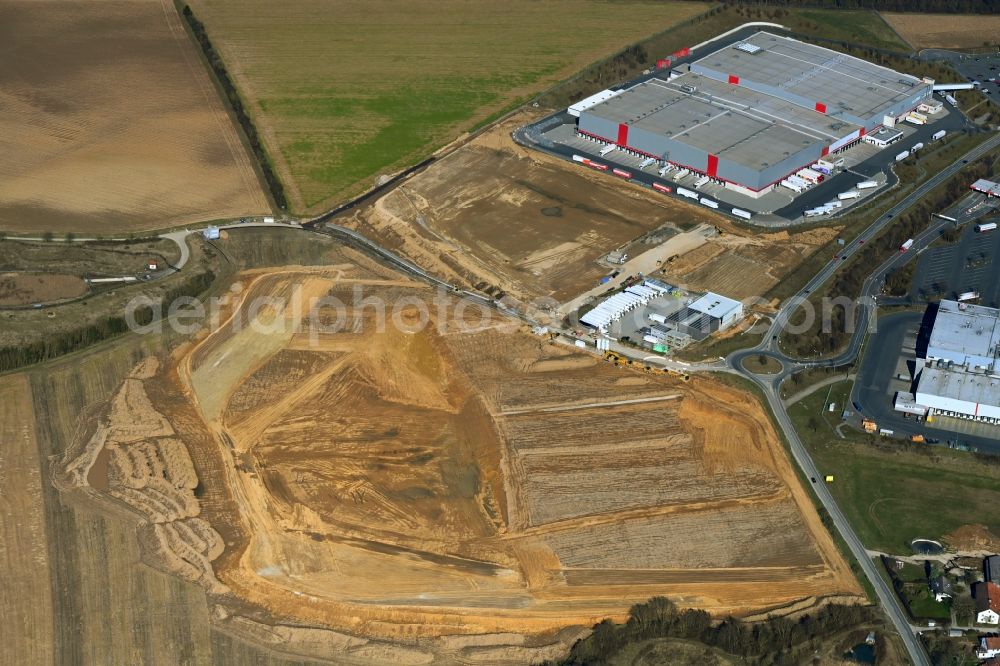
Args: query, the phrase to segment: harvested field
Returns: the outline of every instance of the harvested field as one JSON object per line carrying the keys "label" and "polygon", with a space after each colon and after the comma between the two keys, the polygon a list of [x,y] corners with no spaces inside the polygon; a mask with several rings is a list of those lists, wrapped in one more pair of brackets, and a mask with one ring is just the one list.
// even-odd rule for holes
{"label": "harvested field", "polygon": [[[719,613],[742,613],[832,594],[858,595],[858,588],[793,471],[770,422],[750,395],[704,378],[684,383],[664,375],[635,374],[519,332],[506,320],[487,321],[448,302],[423,310],[435,294],[421,285],[342,265],[253,271],[242,275],[243,291],[229,300],[219,329],[180,348],[159,367],[151,359],[136,365],[74,445],[63,483],[95,498],[138,511],[145,562],[206,587],[226,609],[224,627],[263,643],[351,663],[415,663],[465,661],[485,649],[494,663],[535,661],[559,655],[577,635],[566,628],[585,627],[605,616],[623,618],[630,604],[659,593]],[[351,304],[349,294],[357,286],[394,307],[384,331],[371,304]],[[264,628],[244,616],[247,602],[300,626]],[[310,299],[330,295],[343,299],[347,309],[309,311]]]}
{"label": "harvested field", "polygon": [[522,0],[500,3],[468,3],[461,0],[387,2],[310,0],[289,5],[260,0],[198,0],[191,3],[244,97],[296,210],[315,213],[374,185],[377,178],[417,162],[479,123],[521,101],[588,64],[638,40],[706,10],[709,4],[628,0],[611,4],[597,0],[556,0],[543,4]]}
{"label": "harvested field", "polygon": [[1000,43],[1000,15],[984,15],[896,13],[882,12],[881,15],[914,49],[933,48],[955,49],[974,48]]}
{"label": "harvested field", "polygon": [[54,273],[0,273],[0,306],[22,306],[31,304],[57,301],[77,297],[87,292],[87,284],[78,276]]}
{"label": "harvested field", "polygon": [[5,638],[0,644],[0,662],[11,664],[40,664],[53,662],[53,634],[51,592],[44,506],[42,499],[42,461],[39,457],[29,382],[25,375],[9,375],[0,379],[0,484],[3,491],[0,500],[0,563],[5,573],[0,588],[0,612],[6,620]]}
{"label": "harvested field", "polygon": [[0,228],[13,232],[70,231],[116,233],[168,227],[173,225],[264,212],[269,210],[252,165],[170,0],[118,0],[96,3],[12,1],[0,6],[6,56],[0,60],[0,136],[4,154],[15,156],[0,163]]}
{"label": "harvested field", "polygon": [[509,294],[521,300],[546,297],[567,301],[595,284],[612,269],[599,261],[610,252],[663,227],[675,232],[702,223],[715,224],[722,219],[700,207],[687,205],[573,166],[540,153],[520,148],[510,138],[510,131],[530,120],[532,114],[520,113],[432,165],[344,222],[443,276]]}
{"label": "harvested field", "polygon": [[738,299],[763,295],[821,246],[838,235],[840,227],[827,227],[790,235],[786,232],[771,233],[749,232],[734,229],[723,235],[709,239],[706,244],[669,262],[661,271],[663,278],[671,283],[698,291],[710,290]]}

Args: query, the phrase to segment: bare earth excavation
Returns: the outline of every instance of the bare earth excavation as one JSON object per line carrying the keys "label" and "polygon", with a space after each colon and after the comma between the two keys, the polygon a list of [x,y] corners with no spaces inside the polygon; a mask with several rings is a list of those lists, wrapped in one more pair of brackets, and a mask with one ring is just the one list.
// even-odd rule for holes
{"label": "bare earth excavation", "polygon": [[[716,613],[744,613],[837,595],[858,597],[858,586],[820,521],[765,414],[750,395],[709,378],[680,379],[621,368],[517,330],[518,325],[375,267],[347,263],[330,267],[245,271],[224,304],[220,327],[183,346],[162,365],[151,359],[138,366],[110,402],[81,456],[69,465],[67,481],[140,512],[145,551],[152,564],[201,583],[218,599],[217,619],[235,631],[302,652],[333,646],[349,660],[422,663],[434,660],[531,661],[561,654],[580,630],[605,617],[624,618],[630,605],[660,593]],[[258,608],[314,629],[261,623]],[[383,319],[376,302],[390,304]]]}

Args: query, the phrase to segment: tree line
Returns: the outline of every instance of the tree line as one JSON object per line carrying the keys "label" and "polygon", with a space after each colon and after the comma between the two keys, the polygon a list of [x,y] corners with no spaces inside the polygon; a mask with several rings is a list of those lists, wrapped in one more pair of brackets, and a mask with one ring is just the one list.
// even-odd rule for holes
{"label": "tree line", "polygon": [[182,11],[182,15],[190,28],[224,93],[248,141],[262,172],[268,188],[275,203],[282,210],[287,209],[287,200],[282,183],[275,173],[272,162],[244,105],[241,97],[230,77],[224,63],[209,38],[204,25],[194,15],[189,5],[185,5]]}
{"label": "tree line", "polygon": [[[114,315],[105,317],[91,323],[66,331],[56,332],[45,338],[26,344],[9,346],[0,348],[0,372],[5,372],[48,360],[77,351],[123,334],[129,329],[124,315]],[[160,299],[160,303],[164,306],[183,296],[197,296],[205,292],[215,279],[215,273],[208,271],[193,276],[182,284],[166,292]],[[134,319],[140,325],[147,325],[153,321],[154,311],[153,306],[144,306],[135,310]]]}
{"label": "tree line", "polygon": [[592,634],[574,644],[568,656],[560,664],[570,666],[606,664],[627,645],[652,639],[673,638],[695,641],[743,658],[743,662],[749,666],[784,666],[801,663],[800,649],[816,640],[846,629],[877,620],[877,612],[870,606],[832,604],[794,620],[781,617],[773,617],[758,623],[749,623],[730,616],[716,623],[707,612],[688,608],[680,609],[666,597],[654,597],[646,602],[632,606],[627,621],[621,625],[605,620],[594,626]]}

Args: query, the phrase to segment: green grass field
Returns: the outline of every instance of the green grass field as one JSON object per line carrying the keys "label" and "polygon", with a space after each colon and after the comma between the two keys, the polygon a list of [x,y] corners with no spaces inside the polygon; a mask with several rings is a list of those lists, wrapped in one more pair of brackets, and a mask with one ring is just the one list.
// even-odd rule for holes
{"label": "green grass field", "polygon": [[[896,554],[909,554],[912,539],[920,537],[939,540],[962,525],[984,524],[995,534],[1000,534],[1000,514],[995,509],[1000,499],[1000,466],[980,461],[972,455],[937,446],[878,443],[870,436],[849,428],[842,429],[846,439],[840,439],[833,428],[841,421],[841,410],[848,404],[852,381],[843,381],[819,389],[787,409],[796,429],[822,474],[835,476],[830,489],[865,545],[870,548]],[[836,404],[834,413],[827,410],[828,403]]]}
{"label": "green grass field", "polygon": [[878,13],[871,11],[807,10],[795,11],[794,18],[788,21],[789,27],[796,30],[797,24],[802,25],[802,30],[829,39],[867,45],[875,47],[909,53],[910,48]]}
{"label": "green grass field", "polygon": [[653,2],[649,0],[553,0],[543,3],[526,0],[492,3],[461,0],[376,2],[305,0],[295,3],[277,3],[261,0],[194,0],[191,4],[242,92],[297,211],[317,211],[373,185],[377,176],[407,167],[481,122],[594,61],[706,10],[711,5],[694,2]]}

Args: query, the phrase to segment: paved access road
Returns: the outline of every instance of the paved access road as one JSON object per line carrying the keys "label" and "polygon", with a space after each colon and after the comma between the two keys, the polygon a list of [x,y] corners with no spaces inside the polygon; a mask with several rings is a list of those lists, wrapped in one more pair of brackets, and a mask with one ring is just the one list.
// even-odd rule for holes
{"label": "paved access road", "polygon": [[[789,444],[794,459],[807,477],[820,479],[820,474],[793,426],[780,396],[780,384],[792,373],[808,366],[837,366],[853,361],[859,353],[870,322],[875,315],[875,297],[880,290],[887,273],[901,266],[938,237],[942,228],[951,222],[938,219],[915,239],[910,251],[892,256],[869,274],[863,285],[858,304],[858,325],[846,350],[832,358],[804,362],[787,357],[778,345],[778,337],[798,305],[842,268],[845,262],[838,257],[852,254],[864,243],[874,238],[897,216],[916,203],[930,191],[963,168],[967,164],[1000,145],[1000,133],[979,145],[919,186],[898,204],[877,219],[825,266],[791,299],[779,310],[763,341],[755,348],[735,352],[727,358],[728,368],[751,379],[763,390],[766,399]],[[880,575],[861,542],[824,483],[814,483],[813,487],[820,501],[860,565],[897,630],[903,639],[912,661],[918,666],[929,666],[930,660],[924,648],[911,629],[907,615],[896,595]],[[779,361],[783,368],[781,372],[771,376],[759,376],[744,370],[742,360],[762,353]],[[862,268],[851,265],[854,271]]]}

